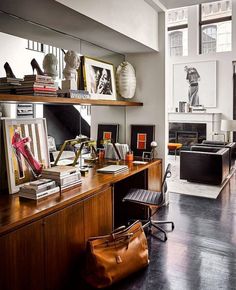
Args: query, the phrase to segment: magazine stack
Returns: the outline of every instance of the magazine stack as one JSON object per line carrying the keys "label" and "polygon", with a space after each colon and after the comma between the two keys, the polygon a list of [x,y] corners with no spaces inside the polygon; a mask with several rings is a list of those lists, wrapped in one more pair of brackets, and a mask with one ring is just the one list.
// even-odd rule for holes
{"label": "magazine stack", "polygon": [[57,96],[57,86],[56,86],[52,77],[43,75],[24,75],[24,80],[20,82],[21,85],[16,88],[16,94],[24,95],[43,96]]}
{"label": "magazine stack", "polygon": [[50,179],[42,179],[44,178],[34,181],[30,182],[24,185],[20,188],[19,195],[20,197],[27,198],[31,199],[36,200],[49,196],[60,191],[60,190],[59,186],[56,186],[56,182],[54,180]]}
{"label": "magazine stack", "polygon": [[60,186],[61,190],[70,188],[71,187],[79,185],[82,183],[81,178],[81,174],[79,169],[75,167],[71,166],[61,165],[59,165],[54,167],[46,169],[43,169],[42,173],[42,177],[44,178],[48,178],[52,179]]}
{"label": "magazine stack", "polygon": [[20,81],[23,81],[23,79],[17,78],[2,77],[1,79],[0,77],[0,93],[4,93],[8,94],[15,93],[15,89],[20,86]]}

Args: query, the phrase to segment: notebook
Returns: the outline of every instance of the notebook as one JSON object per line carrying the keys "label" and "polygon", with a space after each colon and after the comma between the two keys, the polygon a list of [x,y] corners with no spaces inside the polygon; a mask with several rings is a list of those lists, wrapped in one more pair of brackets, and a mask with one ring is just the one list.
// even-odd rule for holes
{"label": "notebook", "polygon": [[129,170],[128,169],[128,166],[126,165],[111,165],[98,169],[97,170],[98,173],[119,173],[125,171]]}

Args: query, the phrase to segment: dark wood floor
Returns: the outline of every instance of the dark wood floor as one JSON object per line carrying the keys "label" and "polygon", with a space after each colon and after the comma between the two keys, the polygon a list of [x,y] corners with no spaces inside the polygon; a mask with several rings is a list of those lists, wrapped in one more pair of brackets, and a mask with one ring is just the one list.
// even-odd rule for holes
{"label": "dark wood floor", "polygon": [[108,289],[137,290],[156,289],[193,290],[202,289],[206,290],[231,289],[236,289],[236,175],[233,175],[230,181],[223,190],[216,200],[176,194],[170,194],[170,204],[168,208],[163,208],[158,215],[159,219],[169,219],[175,221],[175,228],[174,232],[168,233],[168,241],[163,243],[156,239],[149,237],[148,239],[150,251],[150,264],[147,269],[121,282]]}

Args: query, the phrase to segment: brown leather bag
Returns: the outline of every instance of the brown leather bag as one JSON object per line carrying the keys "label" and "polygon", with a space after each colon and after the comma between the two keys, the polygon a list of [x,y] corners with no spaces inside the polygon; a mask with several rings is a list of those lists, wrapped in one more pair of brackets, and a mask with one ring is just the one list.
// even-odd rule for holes
{"label": "brown leather bag", "polygon": [[87,242],[86,281],[95,288],[104,288],[118,281],[148,265],[149,261],[148,256],[148,250],[147,241],[141,222],[137,221],[127,228],[123,227],[117,229],[109,235],[91,238]]}

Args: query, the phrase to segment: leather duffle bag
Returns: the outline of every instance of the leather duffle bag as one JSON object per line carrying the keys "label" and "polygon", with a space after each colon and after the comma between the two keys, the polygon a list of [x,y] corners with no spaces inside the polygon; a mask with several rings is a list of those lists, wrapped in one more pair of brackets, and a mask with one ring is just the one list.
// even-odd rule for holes
{"label": "leather duffle bag", "polygon": [[148,248],[147,241],[141,222],[137,221],[127,228],[123,226],[115,230],[109,235],[89,238],[87,243],[86,268],[86,273],[85,277],[87,282],[95,288],[105,288],[135,272],[145,267],[149,264],[148,253]]}

